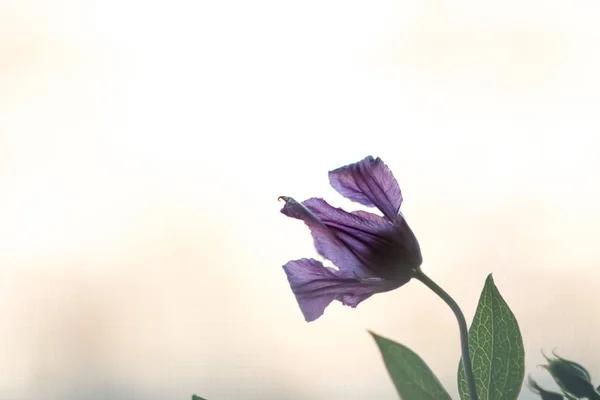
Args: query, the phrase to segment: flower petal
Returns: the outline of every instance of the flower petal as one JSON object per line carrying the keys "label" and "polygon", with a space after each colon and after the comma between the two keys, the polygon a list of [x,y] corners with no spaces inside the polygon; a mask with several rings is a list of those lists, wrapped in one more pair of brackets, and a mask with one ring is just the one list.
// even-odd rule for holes
{"label": "flower petal", "polygon": [[[290,197],[283,196],[281,197],[286,203],[281,211],[284,215],[304,221],[311,231],[314,241],[315,247],[320,254],[327,259],[331,260],[341,271],[350,273],[350,275],[355,274],[362,277],[371,276],[364,269],[360,260],[354,252],[349,248],[336,236],[334,232],[325,225],[310,209],[304,205],[311,200],[300,203]],[[318,200],[325,202],[321,199],[313,199]],[[318,207],[314,209],[318,212]]]}
{"label": "flower petal", "polygon": [[295,295],[301,310],[307,322],[314,321],[322,315],[326,307],[334,300],[338,300],[347,305],[355,307],[361,302],[376,293],[391,290],[399,286],[379,279],[362,280],[346,275],[340,271],[325,267],[322,263],[316,260],[305,258],[288,262],[283,268],[286,273],[292,290]]}
{"label": "flower petal", "polygon": [[[409,226],[401,216],[393,223],[383,217],[363,211],[357,211],[349,213],[339,208],[334,208],[321,198],[312,198],[303,202],[306,208],[328,228],[341,243],[358,259],[363,270],[368,272],[361,277],[373,276],[404,283],[408,282],[411,277],[412,269],[418,267],[422,262],[419,244]],[[324,254],[324,256],[332,260],[336,266],[343,270],[342,264],[338,265],[335,260]]]}
{"label": "flower petal", "polygon": [[330,184],[342,195],[352,200],[364,205],[377,207],[390,220],[395,220],[402,202],[402,197],[399,185],[387,165],[379,158],[374,159],[371,155],[360,161],[334,170],[329,172]]}
{"label": "flower petal", "polygon": [[383,217],[362,211],[349,213],[339,208],[334,208],[321,198],[312,198],[300,203],[289,197],[280,197],[287,202],[281,211],[284,215],[304,221],[311,231],[317,251],[324,257],[330,260],[344,273],[364,279],[375,277],[405,283],[410,280],[412,269],[419,266],[422,262],[419,244],[411,229],[400,215],[394,223]]}

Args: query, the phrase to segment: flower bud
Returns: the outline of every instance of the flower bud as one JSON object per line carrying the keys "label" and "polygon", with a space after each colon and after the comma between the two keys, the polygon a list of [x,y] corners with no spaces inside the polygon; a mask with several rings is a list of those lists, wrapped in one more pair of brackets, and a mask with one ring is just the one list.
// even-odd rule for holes
{"label": "flower bud", "polygon": [[566,392],[571,394],[577,398],[599,399],[600,396],[592,384],[590,376],[587,370],[579,364],[562,358],[553,353],[556,358],[552,359],[545,356],[549,364],[543,366],[552,376],[561,389]]}

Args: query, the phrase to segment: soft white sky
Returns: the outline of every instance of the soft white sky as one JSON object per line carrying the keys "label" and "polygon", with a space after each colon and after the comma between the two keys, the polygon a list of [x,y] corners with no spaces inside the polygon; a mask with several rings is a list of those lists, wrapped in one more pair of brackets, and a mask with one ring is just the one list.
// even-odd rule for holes
{"label": "soft white sky", "polygon": [[427,272],[458,299],[470,321],[486,275],[490,272],[518,318],[525,338],[527,370],[546,383],[540,350],[558,347],[559,353],[584,363],[600,384],[598,337],[600,308],[596,294],[600,273],[599,221],[600,83],[600,6],[596,2],[520,1],[468,1],[456,6],[446,1],[189,1],[158,2],[63,0],[2,1],[0,4],[0,328],[0,398],[93,399],[186,399],[194,392],[212,399],[393,399],[397,397],[366,328],[410,346],[426,360],[454,395],[459,345],[452,313],[417,283],[371,299],[354,310],[334,304],[317,323],[305,324],[280,266],[291,259],[315,255],[306,227],[279,214],[278,196],[324,196],[334,204],[353,207],[328,188],[327,171],[370,154],[382,157],[394,171],[405,196],[403,211],[421,242]]}

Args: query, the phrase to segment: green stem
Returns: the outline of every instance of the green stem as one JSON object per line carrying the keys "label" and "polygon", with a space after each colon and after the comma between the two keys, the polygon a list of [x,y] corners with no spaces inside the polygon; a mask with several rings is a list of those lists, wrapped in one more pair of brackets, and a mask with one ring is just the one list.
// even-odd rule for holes
{"label": "green stem", "polygon": [[470,396],[470,400],[478,400],[472,367],[469,350],[468,334],[468,330],[465,318],[458,304],[453,300],[451,296],[427,276],[423,273],[421,269],[417,267],[412,276],[424,284],[435,293],[451,308],[455,315],[459,325],[461,344],[462,358],[467,384]]}

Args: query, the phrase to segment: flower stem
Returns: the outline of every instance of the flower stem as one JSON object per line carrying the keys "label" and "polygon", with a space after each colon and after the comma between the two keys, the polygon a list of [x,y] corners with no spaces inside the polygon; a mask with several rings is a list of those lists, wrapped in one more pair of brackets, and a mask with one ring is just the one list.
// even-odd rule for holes
{"label": "flower stem", "polygon": [[468,330],[465,318],[459,306],[446,291],[445,291],[426,275],[422,271],[419,267],[413,272],[413,277],[424,284],[435,293],[451,308],[455,315],[459,325],[463,365],[469,393],[470,400],[478,400],[472,367],[469,350],[468,334]]}

